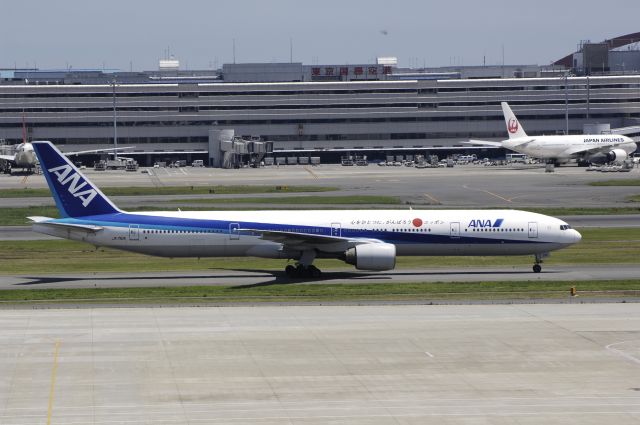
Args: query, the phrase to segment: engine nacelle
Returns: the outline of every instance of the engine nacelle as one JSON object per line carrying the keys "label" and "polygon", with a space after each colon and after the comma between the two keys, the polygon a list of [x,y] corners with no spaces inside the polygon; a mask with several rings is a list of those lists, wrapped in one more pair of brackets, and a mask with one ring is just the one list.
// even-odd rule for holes
{"label": "engine nacelle", "polygon": [[625,161],[628,157],[628,156],[627,152],[622,149],[614,149],[607,154],[607,158],[608,162],[621,161]]}
{"label": "engine nacelle", "polygon": [[358,270],[371,270],[376,271],[391,270],[395,268],[396,258],[396,250],[395,245],[386,243],[368,243],[355,246],[346,251],[344,261],[348,264],[354,265]]}

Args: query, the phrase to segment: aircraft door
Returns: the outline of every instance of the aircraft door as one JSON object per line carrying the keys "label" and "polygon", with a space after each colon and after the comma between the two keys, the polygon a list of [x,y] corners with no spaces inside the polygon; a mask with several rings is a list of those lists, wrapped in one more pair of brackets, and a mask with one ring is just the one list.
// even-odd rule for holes
{"label": "aircraft door", "polygon": [[342,236],[341,235],[341,224],[339,223],[331,223],[331,236],[338,237]]}
{"label": "aircraft door", "polygon": [[458,222],[451,222],[450,225],[450,237],[453,238],[459,238],[460,236],[460,223]]}
{"label": "aircraft door", "polygon": [[139,240],[139,225],[137,224],[130,224],[129,227],[129,240],[135,241]]}
{"label": "aircraft door", "polygon": [[538,229],[537,222],[529,222],[528,225],[528,237],[531,238],[537,238],[538,236]]}
{"label": "aircraft door", "polygon": [[240,232],[239,231],[240,227],[239,223],[230,223],[229,226],[229,239],[232,240],[239,240],[240,236]]}

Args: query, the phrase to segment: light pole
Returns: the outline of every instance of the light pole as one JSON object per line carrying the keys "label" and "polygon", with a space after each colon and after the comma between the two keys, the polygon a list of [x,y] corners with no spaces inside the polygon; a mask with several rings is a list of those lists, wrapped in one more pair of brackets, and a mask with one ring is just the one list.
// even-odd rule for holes
{"label": "light pole", "polygon": [[564,76],[565,96],[565,127],[566,125],[565,131],[565,135],[569,135],[569,121],[568,100],[568,71],[566,71]]}
{"label": "light pole", "polygon": [[117,120],[116,97],[116,81],[115,76],[112,81],[113,93],[113,118],[114,140],[114,159],[118,161],[118,152],[117,148],[118,143],[117,134]]}

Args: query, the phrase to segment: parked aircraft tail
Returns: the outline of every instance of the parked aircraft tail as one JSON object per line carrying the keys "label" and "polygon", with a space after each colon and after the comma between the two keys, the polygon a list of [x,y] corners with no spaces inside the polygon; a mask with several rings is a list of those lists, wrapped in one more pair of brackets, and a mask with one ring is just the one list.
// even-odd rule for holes
{"label": "parked aircraft tail", "polygon": [[94,185],[78,170],[68,158],[64,155],[49,141],[37,141],[32,144],[40,163],[44,175],[54,198],[61,217],[81,217],[122,212]]}
{"label": "parked aircraft tail", "polygon": [[507,102],[502,102],[501,104],[509,137],[510,139],[515,138],[527,137],[527,135],[513,112]]}

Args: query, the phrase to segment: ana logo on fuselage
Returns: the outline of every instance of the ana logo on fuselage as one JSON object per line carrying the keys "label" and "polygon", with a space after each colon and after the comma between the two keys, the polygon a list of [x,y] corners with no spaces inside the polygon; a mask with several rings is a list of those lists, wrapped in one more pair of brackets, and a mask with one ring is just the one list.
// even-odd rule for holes
{"label": "ana logo on fuselage", "polygon": [[84,207],[87,207],[97,194],[96,190],[89,187],[88,189],[82,190],[87,184],[78,173],[73,172],[72,166],[67,165],[64,165],[48,169],[49,172],[54,174],[61,185],[65,186],[69,183],[67,190],[71,195],[81,200]]}
{"label": "ana logo on fuselage", "polygon": [[492,224],[492,221],[488,219],[475,219],[471,220],[468,226],[468,227],[479,228],[493,227],[497,228],[501,226],[503,219],[499,218],[500,219],[496,219]]}

